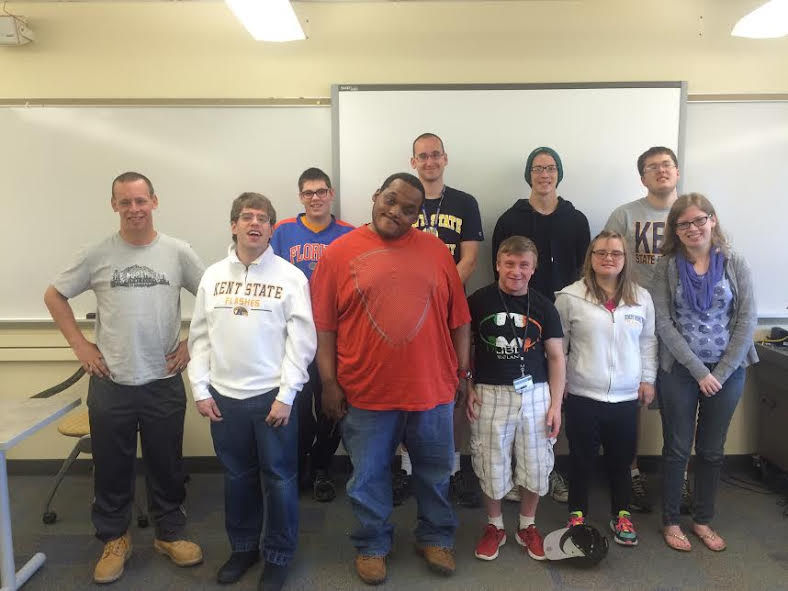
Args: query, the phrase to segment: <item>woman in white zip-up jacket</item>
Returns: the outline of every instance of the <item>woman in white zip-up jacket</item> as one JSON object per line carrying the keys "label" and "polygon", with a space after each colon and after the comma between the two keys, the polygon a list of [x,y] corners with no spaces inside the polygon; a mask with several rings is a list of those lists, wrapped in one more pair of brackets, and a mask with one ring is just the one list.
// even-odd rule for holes
{"label": "woman in white zip-up jacket", "polygon": [[600,445],[604,448],[604,457],[611,493],[611,514],[610,527],[618,544],[633,546],[639,542],[628,510],[631,496],[631,477],[630,466],[636,450],[636,413],[638,404],[648,404],[653,400],[657,366],[657,344],[653,302],[647,290],[633,282],[631,255],[623,237],[615,232],[603,231],[592,241],[586,254],[582,278],[557,293],[555,305],[560,314],[564,333],[564,349],[567,356],[567,382],[565,402],[566,432],[570,449],[569,497],[570,525],[583,524],[588,510],[589,488]]}

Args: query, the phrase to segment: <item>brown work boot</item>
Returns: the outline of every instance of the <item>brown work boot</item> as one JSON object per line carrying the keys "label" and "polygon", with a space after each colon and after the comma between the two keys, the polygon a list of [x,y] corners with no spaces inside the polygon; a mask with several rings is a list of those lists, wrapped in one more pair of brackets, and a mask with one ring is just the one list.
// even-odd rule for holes
{"label": "brown work boot", "polygon": [[121,577],[124,571],[125,562],[131,557],[132,549],[130,536],[127,531],[123,536],[109,541],[105,543],[104,549],[101,557],[97,563],[94,570],[93,578],[96,583],[110,583],[115,581]]}
{"label": "brown work boot", "polygon": [[367,584],[374,585],[380,584],[384,582],[387,576],[386,567],[386,556],[367,556],[359,554],[355,559],[355,565],[357,573],[361,580]]}
{"label": "brown work boot", "polygon": [[162,554],[166,555],[178,566],[184,567],[198,564],[202,562],[203,558],[202,550],[196,543],[185,540],[177,540],[171,542],[155,539],[154,544],[155,550]]}
{"label": "brown work boot", "polygon": [[416,549],[425,559],[430,569],[440,574],[447,575],[453,574],[456,568],[454,554],[454,550],[450,548],[432,545],[417,545]]}

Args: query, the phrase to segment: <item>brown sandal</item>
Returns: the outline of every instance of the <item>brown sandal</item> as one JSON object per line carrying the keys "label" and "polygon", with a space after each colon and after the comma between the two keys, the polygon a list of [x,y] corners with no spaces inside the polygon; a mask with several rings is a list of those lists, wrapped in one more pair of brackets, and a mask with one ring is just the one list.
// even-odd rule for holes
{"label": "brown sandal", "polygon": [[717,534],[714,530],[709,529],[709,533],[702,534],[693,529],[692,532],[695,536],[699,538],[708,549],[715,552],[720,552],[725,550],[727,546],[723,538]]}
{"label": "brown sandal", "polygon": [[671,533],[663,530],[662,534],[666,545],[672,549],[681,552],[691,552],[692,546],[687,536],[683,533],[679,534]]}

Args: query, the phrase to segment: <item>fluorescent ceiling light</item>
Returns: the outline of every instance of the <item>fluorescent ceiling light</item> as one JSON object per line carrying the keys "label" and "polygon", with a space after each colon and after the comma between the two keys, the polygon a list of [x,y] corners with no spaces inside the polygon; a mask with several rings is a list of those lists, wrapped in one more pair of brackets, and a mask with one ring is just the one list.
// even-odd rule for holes
{"label": "fluorescent ceiling light", "polygon": [[735,36],[753,38],[776,38],[788,35],[788,0],[770,0],[750,13],[741,18],[733,28],[731,35]]}
{"label": "fluorescent ceiling light", "polygon": [[224,0],[237,18],[256,41],[285,41],[302,40],[306,38],[289,0]]}

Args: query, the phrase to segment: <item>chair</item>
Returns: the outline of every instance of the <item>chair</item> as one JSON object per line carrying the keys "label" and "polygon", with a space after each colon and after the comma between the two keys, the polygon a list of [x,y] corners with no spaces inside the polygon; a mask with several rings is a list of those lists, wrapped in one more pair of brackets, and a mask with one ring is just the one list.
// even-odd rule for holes
{"label": "chair", "polygon": [[[69,455],[65,460],[58,473],[46,501],[42,519],[44,524],[54,524],[57,519],[57,513],[51,509],[52,500],[70,467],[81,453],[92,454],[88,409],[66,415],[59,423],[57,427],[59,432],[65,436],[78,438],[77,442]],[[84,375],[85,371],[81,368],[65,381],[32,397],[35,398],[46,398],[66,389],[75,383]],[[146,528],[149,524],[148,516],[138,502],[135,494],[135,505],[137,512],[137,523],[140,528]]]}

